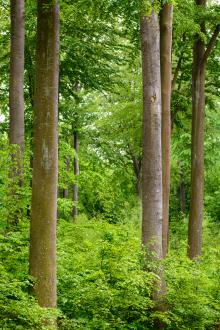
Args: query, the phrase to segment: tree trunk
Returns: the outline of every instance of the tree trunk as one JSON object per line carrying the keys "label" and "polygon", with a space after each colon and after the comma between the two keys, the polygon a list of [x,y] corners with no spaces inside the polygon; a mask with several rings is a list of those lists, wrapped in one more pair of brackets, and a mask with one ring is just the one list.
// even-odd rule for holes
{"label": "tree trunk", "polygon": [[165,257],[168,251],[169,222],[169,208],[170,186],[170,156],[171,134],[171,108],[172,74],[172,29],[173,7],[171,4],[165,4],[162,8],[160,15],[160,47],[161,69],[161,80],[162,122],[162,170],[163,192],[163,226],[162,230],[163,248],[163,256]]}
{"label": "tree trunk", "polygon": [[[67,187],[63,189],[63,195],[62,193],[63,198],[68,199],[69,195],[69,191],[68,186]],[[66,164],[66,172],[68,173],[70,170],[70,159],[71,158],[67,157],[65,162]]]}
{"label": "tree trunk", "polygon": [[136,156],[134,153],[130,152],[131,154],[132,161],[134,172],[136,179],[136,183],[135,188],[136,186],[136,193],[137,195],[141,200],[142,196],[142,165],[142,161],[141,157]]}
{"label": "tree trunk", "polygon": [[12,205],[11,205],[8,219],[8,223],[16,225],[23,215],[22,202],[22,197],[20,194],[19,189],[23,184],[23,165],[24,143],[24,94],[23,90],[24,68],[24,36],[25,32],[24,27],[24,0],[10,0],[11,16],[11,32],[10,55],[10,68],[9,91],[9,107],[10,111],[9,130],[9,142],[12,147],[11,154],[12,163],[10,171],[10,177],[12,181],[10,185],[10,193]]}
{"label": "tree trunk", "polygon": [[179,188],[179,192],[180,208],[181,212],[185,214],[186,212],[186,192],[185,185],[183,180],[181,180]]}
{"label": "tree trunk", "polygon": [[[204,136],[205,114],[205,72],[207,60],[213,49],[220,31],[220,24],[218,24],[213,33],[206,48],[203,39],[198,35],[196,35],[193,50],[193,60],[192,83],[192,140],[191,163],[191,190],[190,211],[188,237],[188,254],[191,259],[193,259],[201,255],[202,241],[202,227],[204,199]],[[196,5],[206,7],[206,0],[195,0]],[[205,23],[203,20],[200,24],[201,33],[205,33]]]}
{"label": "tree trunk", "polygon": [[24,98],[23,87],[24,65],[24,32],[25,34],[24,25],[24,0],[11,0],[10,4],[11,8],[11,31],[10,66],[9,98],[10,117],[9,138],[9,143],[18,147],[14,154],[15,168],[14,175],[20,177],[19,181],[22,182],[23,166],[24,137]]}
{"label": "tree trunk", "polygon": [[10,76],[9,97],[10,119],[10,130],[9,132],[10,144],[14,144],[19,146],[20,152],[23,152],[24,144],[24,100],[23,87],[24,65],[24,0],[11,0],[11,38],[10,61]]}
{"label": "tree trunk", "polygon": [[37,279],[34,287],[34,291],[37,297],[39,305],[45,307],[56,307],[56,240],[57,194],[58,160],[58,139],[57,128],[58,100],[59,52],[59,8],[57,0],[38,0],[38,15],[36,61],[36,88],[34,102],[34,145],[33,168],[32,199],[32,209],[30,233],[30,274]]}
{"label": "tree trunk", "polygon": [[[205,110],[205,64],[203,60],[205,49],[205,42],[197,35],[195,38],[193,49],[193,60],[192,83],[192,138],[191,161],[191,190],[190,213],[189,221],[188,242],[188,254],[191,259],[193,259],[201,255],[202,239],[202,230],[203,208],[204,186],[204,132]],[[206,6],[206,0],[196,0],[196,4],[200,6]],[[205,25],[203,21],[200,25],[202,32],[205,32]]]}
{"label": "tree trunk", "polygon": [[75,182],[73,185],[73,202],[74,204],[72,213],[73,217],[74,222],[75,221],[78,215],[78,205],[77,207],[78,201],[78,178],[77,178],[79,174],[79,163],[78,159],[79,145],[79,139],[77,130],[74,130],[73,135],[73,142],[74,148],[76,155],[74,158],[74,173],[75,179],[74,177]]}
{"label": "tree trunk", "polygon": [[162,256],[162,161],[161,138],[161,88],[160,65],[160,36],[158,16],[153,10],[149,17],[142,15],[141,20],[141,37],[142,59],[143,81],[143,125],[142,144],[143,150],[142,173],[142,244],[154,251],[160,259]]}

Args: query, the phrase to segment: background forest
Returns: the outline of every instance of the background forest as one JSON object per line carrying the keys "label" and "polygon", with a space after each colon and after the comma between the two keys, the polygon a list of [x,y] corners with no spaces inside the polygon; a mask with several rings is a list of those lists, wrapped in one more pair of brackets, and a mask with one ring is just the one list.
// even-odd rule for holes
{"label": "background forest", "polygon": [[[168,329],[203,330],[220,329],[220,77],[220,45],[218,37],[220,29],[220,4],[216,1],[200,0],[170,1],[60,0],[60,10],[56,1],[44,0],[32,1],[24,0],[0,0],[0,258],[0,329],[56,329],[110,329]],[[162,231],[155,246],[151,245],[154,234],[146,239],[143,232],[151,226],[157,225],[157,217],[150,224],[149,207],[145,205],[146,183],[145,169],[155,165],[154,157],[159,148],[153,147],[151,164],[144,161],[150,157],[144,150],[146,137],[153,145],[145,126],[145,113],[150,111],[145,96],[146,89],[145,68],[148,73],[156,71],[157,53],[145,62],[145,58],[159,39],[148,40],[147,33],[156,26],[150,25],[156,15],[160,21],[165,9],[172,13],[168,29],[172,36],[172,80],[166,72],[161,55],[161,82],[163,94],[163,73],[168,79],[168,98],[171,102],[166,139],[171,133],[170,157],[168,170],[171,174],[167,189],[168,202],[169,234],[162,252]],[[56,118],[53,114],[58,107],[58,188],[56,184]],[[47,176],[42,177],[39,166],[51,163]],[[51,260],[57,259],[57,280],[49,276],[56,270]],[[39,121],[48,116],[55,124]],[[60,22],[60,48],[58,38],[58,14]],[[36,154],[41,146],[44,151],[42,157]],[[193,184],[193,172],[199,183]],[[48,112],[38,116],[44,107]],[[164,41],[160,22],[160,38]],[[53,232],[57,227],[57,243]],[[204,180],[203,170],[203,145],[204,149]],[[48,215],[50,208],[53,219]],[[52,254],[48,254],[52,245]],[[162,95],[162,112],[164,99]]]}

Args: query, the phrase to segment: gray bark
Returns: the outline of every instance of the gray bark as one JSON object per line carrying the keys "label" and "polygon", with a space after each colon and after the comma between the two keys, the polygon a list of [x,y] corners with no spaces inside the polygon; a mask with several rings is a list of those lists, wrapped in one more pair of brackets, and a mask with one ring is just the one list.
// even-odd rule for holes
{"label": "gray bark", "polygon": [[143,143],[142,180],[142,244],[155,252],[160,259],[162,256],[162,160],[161,137],[161,87],[160,64],[160,40],[159,23],[157,15],[153,10],[150,17],[141,16],[141,37],[142,59],[143,81],[143,135]]}

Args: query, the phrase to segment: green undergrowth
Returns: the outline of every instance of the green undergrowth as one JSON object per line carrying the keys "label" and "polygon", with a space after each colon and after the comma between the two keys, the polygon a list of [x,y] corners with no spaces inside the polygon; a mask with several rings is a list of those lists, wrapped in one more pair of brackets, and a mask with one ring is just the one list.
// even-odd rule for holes
{"label": "green undergrowth", "polygon": [[[60,330],[83,329],[125,329],[148,330],[157,329],[158,319],[165,325],[165,329],[210,330],[215,328],[220,319],[220,254],[219,225],[208,219],[204,222],[204,240],[203,257],[195,262],[190,261],[186,256],[186,242],[187,222],[183,219],[171,223],[171,250],[163,265],[167,286],[167,311],[163,312],[156,311],[154,304],[151,298],[153,285],[156,277],[152,271],[156,266],[145,259],[140,244],[140,232],[138,223],[131,222],[115,225],[99,220],[88,220],[82,217],[76,225],[59,219],[58,232],[58,323]],[[0,238],[1,257],[0,274],[1,281],[0,288],[0,329],[44,329],[43,320],[54,317],[54,312],[45,310],[39,307],[33,297],[29,295],[28,290],[33,281],[28,275],[28,222],[19,225],[16,231],[2,232]]]}

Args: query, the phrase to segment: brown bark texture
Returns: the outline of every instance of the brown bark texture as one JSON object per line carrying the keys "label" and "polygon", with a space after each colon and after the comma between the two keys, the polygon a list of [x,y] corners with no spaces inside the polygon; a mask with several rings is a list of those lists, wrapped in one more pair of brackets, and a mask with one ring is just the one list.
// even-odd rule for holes
{"label": "brown bark texture", "polygon": [[37,297],[39,305],[45,307],[56,307],[56,241],[57,195],[58,159],[58,136],[57,131],[58,109],[58,89],[59,63],[59,6],[57,0],[38,0],[37,37],[36,62],[36,86],[34,102],[34,142],[32,197],[32,208],[30,234],[30,274],[37,279],[34,287],[34,291]]}
{"label": "brown bark texture", "polygon": [[[204,187],[204,133],[205,111],[205,63],[203,59],[205,51],[205,42],[196,34],[193,49],[192,89],[192,138],[191,161],[191,190],[190,211],[188,237],[188,254],[191,259],[193,259],[201,255],[202,239],[202,229],[203,209]],[[196,0],[196,4],[200,6],[206,6],[206,0]],[[200,22],[201,32],[205,32],[205,26],[204,22]]]}
{"label": "brown bark texture", "polygon": [[141,200],[142,196],[142,169],[142,160],[141,158],[136,156],[137,155],[132,154],[132,159],[133,167],[136,179],[136,193],[137,195]]}
{"label": "brown bark texture", "polygon": [[[66,199],[68,199],[69,195],[69,191],[68,186],[67,187],[63,189],[62,197]],[[68,173],[70,170],[70,157],[67,157],[65,162],[66,164],[66,172]]]}
{"label": "brown bark texture", "polygon": [[25,37],[24,22],[24,0],[10,0],[11,16],[11,31],[10,54],[10,68],[9,91],[9,107],[10,111],[9,132],[9,143],[16,146],[15,150],[13,150],[12,158],[13,162],[11,174],[20,185],[22,185],[23,179],[23,163],[24,141],[24,95],[23,91],[24,63],[24,41]]}
{"label": "brown bark texture", "polygon": [[[205,73],[207,60],[213,49],[220,31],[220,25],[218,24],[215,29],[205,50],[205,44],[199,35],[196,35],[193,50],[192,90],[192,141],[191,164],[191,189],[190,212],[189,220],[188,241],[188,255],[191,259],[195,259],[201,255],[202,243],[202,227],[204,200],[204,138],[205,116]],[[196,0],[196,5],[206,7],[206,0]],[[205,23],[203,20],[200,25],[201,32],[205,33]]]}
{"label": "brown bark texture", "polygon": [[168,251],[169,222],[169,208],[170,186],[170,156],[171,134],[171,103],[172,81],[172,30],[173,8],[172,4],[165,4],[162,8],[160,15],[160,47],[161,69],[161,94],[162,116],[162,130],[161,134],[162,140],[162,166],[163,198],[163,224],[162,229],[163,251],[163,256],[165,257]]}
{"label": "brown bark texture", "polygon": [[77,130],[76,129],[73,133],[73,144],[76,155],[74,158],[74,170],[75,182],[73,185],[73,202],[74,204],[72,213],[74,222],[77,218],[78,214],[78,185],[77,178],[79,174],[79,163],[78,159],[79,145],[79,138]]}
{"label": "brown bark texture", "polygon": [[161,138],[161,88],[160,65],[160,35],[158,15],[153,11],[149,17],[141,16],[141,36],[143,83],[143,119],[142,146],[143,150],[142,173],[142,244],[154,251],[160,259],[162,256],[162,161]]}

